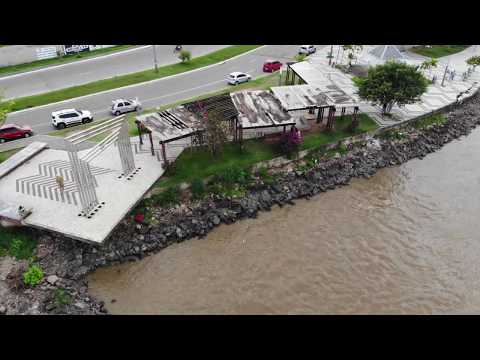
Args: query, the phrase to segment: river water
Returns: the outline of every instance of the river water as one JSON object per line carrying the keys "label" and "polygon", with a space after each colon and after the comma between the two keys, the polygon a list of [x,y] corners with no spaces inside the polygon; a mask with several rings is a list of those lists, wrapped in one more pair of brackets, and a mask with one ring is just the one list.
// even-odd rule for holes
{"label": "river water", "polygon": [[401,166],[381,170],[371,179],[356,179],[348,186],[321,194],[309,200],[297,201],[297,205],[260,213],[259,217],[216,228],[204,239],[196,239],[174,245],[141,261],[98,270],[89,277],[90,293],[105,301],[107,309],[114,314],[460,314],[480,312],[480,200],[480,128],[467,137],[446,145],[443,149],[420,160],[413,160]]}

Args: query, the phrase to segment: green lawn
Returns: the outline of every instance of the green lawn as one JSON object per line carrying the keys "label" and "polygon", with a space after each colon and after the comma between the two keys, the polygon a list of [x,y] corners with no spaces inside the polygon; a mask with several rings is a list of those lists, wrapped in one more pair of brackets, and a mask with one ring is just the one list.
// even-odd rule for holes
{"label": "green lawn", "polygon": [[8,151],[2,152],[0,152],[0,163],[1,163],[19,151],[23,149],[21,147],[20,149],[16,149]]}
{"label": "green lawn", "polygon": [[342,120],[340,117],[335,120],[335,131],[309,134],[304,137],[304,141],[301,146],[301,150],[307,150],[316,148],[323,145],[337,142],[342,139],[370,131],[375,130],[379,126],[367,114],[360,114],[360,125],[353,134],[346,129],[351,122],[351,115],[346,115]]}
{"label": "green lawn", "polygon": [[49,59],[40,60],[22,64],[0,67],[0,76],[5,75],[9,75],[17,73],[29,71],[44,67],[62,64],[69,63],[84,59],[106,54],[120,51],[125,50],[134,46],[135,45],[118,45],[112,47],[85,52],[77,54],[65,55],[65,56]]}
{"label": "green lawn", "polygon": [[[16,111],[56,102],[108,90],[157,79],[193,70],[223,61],[261,46],[262,45],[234,45],[194,59],[186,63],[177,63],[160,67],[158,73],[153,70],[149,70],[106,79],[47,93],[25,97],[15,99],[15,104],[10,111]],[[0,102],[0,108],[5,105]]]}
{"label": "green lawn", "polygon": [[433,58],[438,58],[449,55],[457,53],[463,51],[471,45],[432,45],[431,49],[423,46],[414,47],[409,50],[413,52],[425,56]]}
{"label": "green lawn", "polygon": [[[233,143],[227,144],[221,157],[215,158],[204,148],[195,148],[187,149],[175,160],[176,168],[174,175],[161,179],[157,182],[156,186],[161,187],[167,187],[179,184],[183,182],[190,182],[195,178],[203,179],[232,167],[247,168],[259,162],[272,159],[281,155],[277,151],[275,145],[265,143],[259,139],[253,139],[245,142],[245,151],[240,151],[238,145]],[[352,134],[345,129],[350,123],[350,117],[345,115],[344,119],[337,118],[335,130],[331,133],[316,133],[306,135],[300,150],[314,149],[324,145],[337,142],[348,137],[376,129],[378,126],[367,114],[360,114],[360,125],[356,132]]]}

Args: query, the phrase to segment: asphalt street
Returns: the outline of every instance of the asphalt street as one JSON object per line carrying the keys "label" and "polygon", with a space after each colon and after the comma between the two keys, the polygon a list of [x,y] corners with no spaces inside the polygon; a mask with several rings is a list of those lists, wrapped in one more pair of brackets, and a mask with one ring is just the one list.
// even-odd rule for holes
{"label": "asphalt street", "polygon": [[[109,111],[112,100],[120,98],[131,98],[138,97],[142,104],[144,109],[156,107],[183,100],[222,89],[228,86],[225,75],[235,71],[242,71],[251,74],[254,79],[263,75],[262,66],[265,59],[277,59],[283,62],[291,60],[297,53],[299,45],[267,45],[244,55],[231,59],[219,64],[197,70],[150,82],[90,95],[57,103],[11,113],[8,115],[7,122],[22,125],[30,125],[36,134],[45,134],[54,130],[51,124],[51,112],[63,109],[73,108],[91,110],[96,120],[112,117]],[[326,45],[317,45],[318,49]]]}
{"label": "asphalt street", "polygon": [[[0,77],[0,92],[7,99],[28,96],[52,91],[135,72],[154,68],[153,46],[149,45],[97,57],[31,71],[8,76]],[[156,45],[157,58],[159,66],[177,63],[179,58],[173,52],[175,45]],[[183,45],[184,49],[190,50],[193,57],[204,55],[229,46],[230,45]]]}

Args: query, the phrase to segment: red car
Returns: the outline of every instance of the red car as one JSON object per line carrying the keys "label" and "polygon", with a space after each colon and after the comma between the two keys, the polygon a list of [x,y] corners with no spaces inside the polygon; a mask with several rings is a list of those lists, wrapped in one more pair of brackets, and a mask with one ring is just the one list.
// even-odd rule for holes
{"label": "red car", "polygon": [[29,137],[33,135],[33,132],[31,128],[27,126],[21,126],[13,124],[7,124],[0,127],[0,143],[3,143],[8,140],[14,140],[20,138],[25,138]]}
{"label": "red car", "polygon": [[263,71],[266,72],[273,72],[279,70],[282,66],[283,65],[281,62],[273,60],[268,60],[264,63],[263,67]]}

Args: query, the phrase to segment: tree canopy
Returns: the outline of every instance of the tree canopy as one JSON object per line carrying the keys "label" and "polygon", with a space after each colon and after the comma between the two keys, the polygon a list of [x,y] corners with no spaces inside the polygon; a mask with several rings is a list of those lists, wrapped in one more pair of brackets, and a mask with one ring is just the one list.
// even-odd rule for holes
{"label": "tree canopy", "polygon": [[473,56],[466,60],[466,62],[467,64],[475,67],[480,65],[480,56]]}
{"label": "tree canopy", "polygon": [[428,84],[428,80],[418,71],[417,67],[403,63],[394,61],[388,61],[387,63],[370,68],[367,77],[356,79],[355,83],[359,89],[358,94],[363,99],[382,106],[384,113],[389,113],[395,103],[401,106],[414,103],[420,100],[420,96],[427,91]]}
{"label": "tree canopy", "polygon": [[12,110],[14,103],[13,101],[5,102],[3,102],[3,97],[0,93],[0,126],[4,123],[7,117],[8,113]]}

